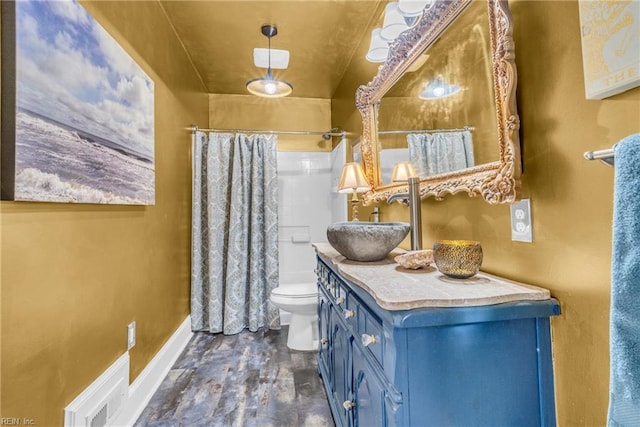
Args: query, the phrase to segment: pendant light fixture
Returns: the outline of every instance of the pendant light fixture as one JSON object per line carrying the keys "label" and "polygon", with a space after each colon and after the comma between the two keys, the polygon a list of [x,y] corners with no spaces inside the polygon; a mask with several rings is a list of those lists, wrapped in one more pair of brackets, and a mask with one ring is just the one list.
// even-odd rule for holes
{"label": "pendant light fixture", "polygon": [[433,80],[429,81],[425,86],[423,90],[419,95],[419,98],[426,100],[431,100],[444,98],[455,94],[459,92],[462,88],[458,85],[446,83],[442,77],[443,76],[439,76]]}
{"label": "pendant light fixture", "polygon": [[277,35],[277,28],[272,25],[262,25],[261,30],[262,34],[268,38],[269,59],[267,72],[264,77],[253,79],[246,83],[247,90],[252,94],[260,97],[275,98],[288,96],[292,91],[292,85],[285,81],[274,78],[271,69],[271,51],[270,42],[271,38]]}

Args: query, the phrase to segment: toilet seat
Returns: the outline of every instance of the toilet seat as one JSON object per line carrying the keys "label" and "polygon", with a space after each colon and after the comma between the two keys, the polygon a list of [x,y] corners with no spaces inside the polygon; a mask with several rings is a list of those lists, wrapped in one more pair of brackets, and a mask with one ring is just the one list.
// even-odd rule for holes
{"label": "toilet seat", "polygon": [[295,299],[299,298],[303,298],[316,297],[318,293],[316,284],[310,283],[304,283],[302,284],[292,284],[282,285],[272,290],[272,295],[281,296]]}

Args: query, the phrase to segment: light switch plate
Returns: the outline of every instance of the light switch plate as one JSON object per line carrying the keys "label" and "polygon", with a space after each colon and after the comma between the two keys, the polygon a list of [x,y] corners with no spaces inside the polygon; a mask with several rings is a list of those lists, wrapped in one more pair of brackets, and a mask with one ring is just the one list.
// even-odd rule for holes
{"label": "light switch plate", "polygon": [[530,199],[524,199],[516,203],[515,203],[510,206],[511,212],[511,220],[512,240],[515,241],[526,242],[530,243],[533,241],[532,234],[532,222],[530,204]]}
{"label": "light switch plate", "polygon": [[128,325],[127,330],[127,350],[130,350],[136,343],[136,322],[134,321]]}

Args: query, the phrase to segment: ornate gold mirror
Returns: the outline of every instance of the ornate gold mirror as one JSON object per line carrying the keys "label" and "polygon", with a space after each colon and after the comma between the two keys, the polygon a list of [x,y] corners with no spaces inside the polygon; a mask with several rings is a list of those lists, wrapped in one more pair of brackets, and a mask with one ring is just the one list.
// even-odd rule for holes
{"label": "ornate gold mirror", "polygon": [[365,173],[373,189],[365,195],[365,203],[382,201],[396,193],[407,191],[407,184],[390,182],[390,170],[397,161],[411,161],[420,179],[420,194],[422,198],[430,196],[441,199],[447,194],[466,192],[471,196],[481,196],[491,204],[515,202],[520,184],[521,163],[519,137],[519,119],[516,108],[516,86],[517,80],[512,32],[512,20],[507,1],[436,0],[424,12],[414,27],[404,32],[391,44],[388,58],[371,82],[357,90],[357,106],[363,117],[362,156]]}

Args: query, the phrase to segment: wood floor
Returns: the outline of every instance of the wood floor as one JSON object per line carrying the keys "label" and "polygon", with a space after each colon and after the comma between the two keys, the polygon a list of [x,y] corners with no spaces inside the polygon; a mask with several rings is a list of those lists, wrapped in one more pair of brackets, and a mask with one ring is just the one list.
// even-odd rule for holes
{"label": "wood floor", "polygon": [[246,331],[236,335],[228,336],[220,334],[196,333],[165,379],[136,423],[136,427],[258,426],[304,426],[333,427],[334,424],[321,380],[317,372],[316,352],[301,352],[290,350],[286,347],[287,326],[279,331],[263,330],[253,333]]}

